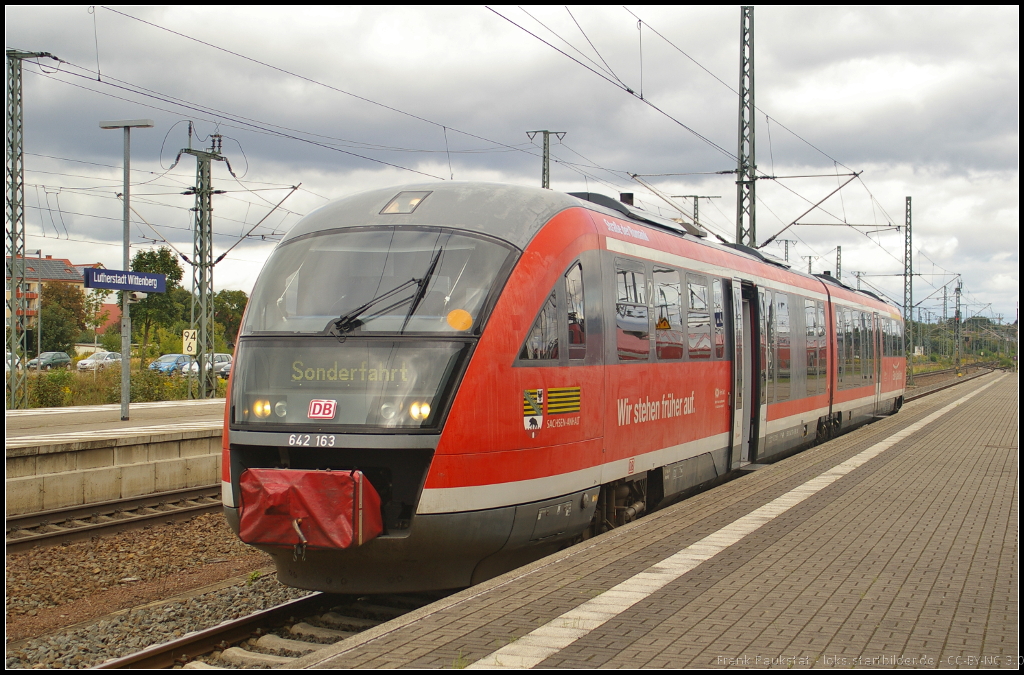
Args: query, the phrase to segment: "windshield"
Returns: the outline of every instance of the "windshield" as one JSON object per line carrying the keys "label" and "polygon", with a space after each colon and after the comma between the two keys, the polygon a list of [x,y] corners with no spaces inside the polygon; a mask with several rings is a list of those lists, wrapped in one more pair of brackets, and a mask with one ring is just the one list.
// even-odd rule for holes
{"label": "windshield", "polygon": [[166,355],[162,356],[155,361],[155,363],[167,363],[174,362],[178,359],[180,355],[170,354],[172,355]]}
{"label": "windshield", "polygon": [[481,324],[485,304],[499,272],[513,254],[511,249],[496,242],[443,229],[354,228],[307,237],[282,245],[272,254],[256,284],[242,333],[323,333],[334,326],[344,334],[355,332],[471,334]]}

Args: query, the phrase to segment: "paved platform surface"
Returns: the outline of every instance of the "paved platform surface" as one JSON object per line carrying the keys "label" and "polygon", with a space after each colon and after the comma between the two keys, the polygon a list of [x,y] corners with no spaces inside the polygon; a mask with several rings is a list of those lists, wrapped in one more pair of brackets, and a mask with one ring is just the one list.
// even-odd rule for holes
{"label": "paved platform surface", "polygon": [[793,667],[1016,667],[1018,663],[1018,376],[994,373],[907,404],[901,412],[503,576],[457,594],[300,659],[292,667],[325,668],[559,667],[564,668]]}
{"label": "paved platform surface", "polygon": [[198,401],[173,401],[146,403],[135,403],[130,406],[130,421],[120,421],[120,404],[5,411],[6,438],[10,447],[71,442],[81,439],[114,438],[126,437],[136,434],[148,435],[178,431],[188,431],[223,425],[225,398]]}

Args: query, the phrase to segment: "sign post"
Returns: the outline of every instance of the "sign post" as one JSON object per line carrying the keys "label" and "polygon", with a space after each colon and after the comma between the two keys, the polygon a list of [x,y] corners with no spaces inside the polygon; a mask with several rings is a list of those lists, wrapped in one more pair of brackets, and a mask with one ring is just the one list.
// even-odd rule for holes
{"label": "sign post", "polygon": [[[130,344],[131,346],[129,305],[145,298],[148,293],[166,293],[166,277],[162,274],[95,268],[85,268],[84,282],[85,288],[98,288],[108,290],[118,290],[123,292],[122,315],[122,353],[121,418],[124,422],[129,419],[130,388]],[[127,247],[125,255],[127,263]]]}

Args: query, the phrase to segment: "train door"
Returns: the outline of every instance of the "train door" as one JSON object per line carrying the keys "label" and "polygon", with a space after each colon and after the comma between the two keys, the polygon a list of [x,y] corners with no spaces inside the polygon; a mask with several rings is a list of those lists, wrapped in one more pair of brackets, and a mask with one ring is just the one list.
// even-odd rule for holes
{"label": "train door", "polygon": [[732,278],[731,308],[732,340],[734,349],[732,354],[733,370],[732,386],[734,393],[732,402],[733,414],[731,452],[731,468],[738,468],[750,462],[750,442],[752,407],[755,399],[751,388],[753,377],[753,341],[751,337],[751,304],[744,296],[743,282],[738,278]]}
{"label": "train door", "polygon": [[756,413],[751,413],[756,422],[755,431],[751,433],[750,446],[750,460],[755,461],[766,452],[768,393],[769,378],[773,377],[773,362],[774,356],[769,336],[772,304],[771,291],[761,288],[756,288],[756,304],[751,315],[757,314],[751,324],[756,324],[758,345],[755,368],[758,374],[756,381],[756,391],[752,391],[754,398],[752,404]]}

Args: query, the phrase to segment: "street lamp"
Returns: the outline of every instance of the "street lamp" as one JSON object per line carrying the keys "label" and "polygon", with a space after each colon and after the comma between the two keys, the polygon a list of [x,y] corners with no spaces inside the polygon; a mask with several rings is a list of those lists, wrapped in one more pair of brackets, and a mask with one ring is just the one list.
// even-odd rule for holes
{"label": "street lamp", "polygon": [[[124,133],[123,228],[123,270],[128,271],[130,267],[130,255],[129,245],[130,233],[129,228],[130,160],[130,128],[150,128],[154,126],[154,121],[147,119],[126,120],[102,121],[98,123],[101,129],[123,129]],[[122,302],[121,333],[122,340],[121,381],[121,421],[129,421],[130,381],[130,353],[131,325],[129,313],[129,292],[122,291]]]}

